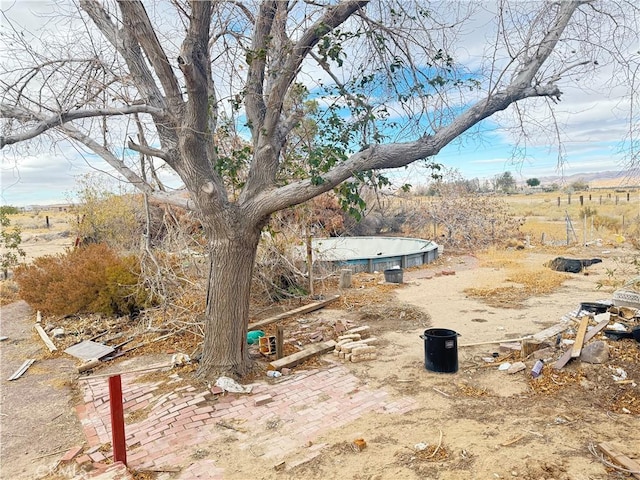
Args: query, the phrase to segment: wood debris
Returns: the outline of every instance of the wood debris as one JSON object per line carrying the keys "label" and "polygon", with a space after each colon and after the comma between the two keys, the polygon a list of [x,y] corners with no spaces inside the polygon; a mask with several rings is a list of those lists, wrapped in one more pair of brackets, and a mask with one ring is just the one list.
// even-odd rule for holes
{"label": "wood debris", "polygon": [[295,315],[304,314],[320,309],[340,298],[340,295],[333,295],[325,300],[308,304],[272,317],[254,322],[248,325],[248,330],[255,330]]}
{"label": "wood debris", "polygon": [[35,323],[34,327],[41,338],[45,345],[49,350],[51,352],[55,351],[58,349],[57,348],[39,323]]}
{"label": "wood debris", "polygon": [[579,357],[583,346],[585,342],[585,337],[587,329],[589,322],[589,316],[583,316],[581,319],[574,343],[571,350],[571,358],[575,358]]}
{"label": "wood debris", "polygon": [[290,368],[297,365],[310,358],[327,352],[331,350],[336,346],[336,342],[333,340],[329,340],[324,342],[311,345],[301,351],[274,361],[269,364],[269,369],[280,371],[283,367]]}
{"label": "wood debris", "polygon": [[599,450],[612,459],[616,464],[621,465],[629,474],[630,472],[635,479],[640,479],[640,463],[637,462],[626,456],[617,450],[611,444],[604,442],[597,445]]}
{"label": "wood debris", "polygon": [[21,366],[8,379],[10,381],[15,380],[21,377],[27,370],[35,361],[35,359],[27,359]]}
{"label": "wood debris", "polygon": [[[596,321],[601,321],[595,327],[590,330],[586,332],[583,343],[586,343],[594,337],[602,330],[607,326],[610,320],[610,315],[607,311],[607,313],[597,315],[594,317]],[[556,362],[553,367],[554,369],[559,370],[563,368],[572,358],[572,349],[568,349]]]}

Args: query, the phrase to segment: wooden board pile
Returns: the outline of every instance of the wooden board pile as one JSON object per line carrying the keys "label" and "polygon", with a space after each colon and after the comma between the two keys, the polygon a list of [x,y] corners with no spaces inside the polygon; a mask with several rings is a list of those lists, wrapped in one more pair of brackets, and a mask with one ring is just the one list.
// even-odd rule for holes
{"label": "wooden board pile", "polygon": [[338,342],[335,347],[334,355],[344,361],[359,362],[376,359],[377,353],[376,345],[379,340],[375,337],[369,337],[370,326],[362,326],[347,331],[342,335],[338,337]]}

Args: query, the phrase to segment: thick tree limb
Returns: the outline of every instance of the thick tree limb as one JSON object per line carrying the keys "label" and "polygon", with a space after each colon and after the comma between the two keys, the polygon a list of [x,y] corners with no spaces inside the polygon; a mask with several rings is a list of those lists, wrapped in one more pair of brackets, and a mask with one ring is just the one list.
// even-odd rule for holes
{"label": "thick tree limb", "polygon": [[246,109],[249,127],[256,136],[260,135],[260,130],[263,123],[266,110],[266,106],[264,102],[263,93],[268,42],[276,11],[276,1],[265,1],[260,4],[258,15],[255,24],[254,33],[252,41],[251,49],[247,54],[247,61],[249,68],[247,76],[246,101]]}
{"label": "thick tree limb", "polygon": [[110,150],[98,143],[90,137],[69,124],[65,124],[58,128],[69,137],[84,145],[98,155],[122,175],[136,188],[142,192],[150,194],[155,190],[152,187],[133,171],[121,160],[114,155]]}
{"label": "thick tree limb", "polygon": [[169,155],[165,152],[161,150],[150,147],[146,145],[141,145],[137,144],[130,139],[129,139],[127,143],[128,148],[144,155],[160,158],[166,161],[170,161]]}
{"label": "thick tree limb", "polygon": [[35,126],[29,130],[18,134],[4,136],[0,136],[0,149],[8,145],[34,138],[52,128],[60,126],[68,122],[80,119],[88,118],[126,115],[136,113],[146,113],[154,115],[160,115],[163,113],[162,109],[146,106],[148,105],[135,105],[117,108],[104,108],[88,110],[75,110],[47,116],[38,113],[32,112],[22,107],[3,104],[0,104],[0,118],[15,119],[24,122],[38,122]]}
{"label": "thick tree limb", "polygon": [[513,87],[526,87],[531,85],[535,76],[545,62],[549,57],[555,48],[563,32],[577,8],[581,5],[588,2],[584,0],[570,0],[572,1],[558,2],[559,11],[553,25],[549,30],[541,41],[537,44],[537,48],[535,54],[526,59],[522,66],[516,74],[511,83]]}
{"label": "thick tree limb", "polygon": [[306,201],[332,189],[358,172],[370,170],[396,168],[405,166],[415,161],[437,155],[447,144],[484,119],[520,100],[533,97],[558,97],[562,94],[556,85],[547,85],[538,87],[518,88],[512,86],[477,103],[459,116],[449,125],[439,130],[433,135],[426,135],[414,142],[375,145],[353,155],[345,162],[338,165],[322,176],[323,182],[319,184],[307,179],[263,192],[243,205],[249,215],[259,218],[274,212]]}
{"label": "thick tree limb", "polygon": [[160,108],[166,108],[163,96],[155,81],[154,77],[145,62],[131,25],[126,23],[120,30],[115,26],[107,12],[96,0],[80,0],[80,6],[89,16],[108,41],[112,44],[124,59],[128,66],[137,88],[145,102],[149,105]]}
{"label": "thick tree limb", "polygon": [[245,201],[251,198],[264,188],[274,184],[279,163],[278,158],[281,146],[272,142],[274,136],[278,133],[283,104],[288,90],[295,78],[302,63],[312,49],[325,35],[348,19],[353,13],[367,4],[368,0],[346,1],[327,8],[325,14],[305,31],[287,56],[279,71],[272,86],[269,90],[268,103],[263,101],[263,86],[266,62],[260,54],[267,44],[277,9],[273,2],[263,2],[257,19],[253,44],[253,55],[248,80],[248,91],[253,93],[246,98],[247,112],[254,138],[255,153],[240,201]]}
{"label": "thick tree limb", "polygon": [[131,30],[144,51],[152,66],[161,84],[170,103],[174,108],[179,106],[182,102],[182,97],[178,83],[165,52],[160,44],[143,4],[139,1],[131,0],[118,0],[123,16],[124,21],[130,26]]}
{"label": "thick tree limb", "polygon": [[210,103],[213,99],[209,97],[212,87],[211,64],[208,45],[212,10],[211,2],[192,1],[191,21],[185,38],[182,45],[178,63],[186,82],[188,99],[182,121],[179,147],[180,153],[180,162],[174,166],[187,184],[190,191],[197,195],[197,202],[201,208],[218,209],[227,201],[227,195],[222,180],[213,167],[214,151],[209,147],[213,141],[214,132],[209,131],[210,125]]}

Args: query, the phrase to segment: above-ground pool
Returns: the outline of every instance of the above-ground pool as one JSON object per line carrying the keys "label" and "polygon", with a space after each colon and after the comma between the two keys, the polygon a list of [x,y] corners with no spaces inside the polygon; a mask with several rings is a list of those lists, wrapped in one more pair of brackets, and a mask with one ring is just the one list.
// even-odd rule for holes
{"label": "above-ground pool", "polygon": [[436,261],[438,254],[438,245],[431,241],[417,238],[389,237],[331,237],[327,238],[313,238],[312,245],[314,263],[323,266],[333,269],[340,268],[349,268],[354,272],[367,272],[382,271],[393,268],[405,268],[418,266]]}

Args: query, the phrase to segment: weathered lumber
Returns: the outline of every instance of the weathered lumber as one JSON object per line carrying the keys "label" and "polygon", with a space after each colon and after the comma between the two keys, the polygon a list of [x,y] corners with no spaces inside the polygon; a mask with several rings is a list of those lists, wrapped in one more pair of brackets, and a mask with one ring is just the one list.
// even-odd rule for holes
{"label": "weathered lumber", "polygon": [[575,358],[579,357],[583,346],[585,341],[585,336],[587,329],[589,321],[589,316],[582,316],[581,320],[577,331],[575,340],[571,350],[571,357]]}
{"label": "weathered lumber", "polygon": [[542,342],[563,332],[569,328],[573,323],[567,320],[564,320],[556,324],[533,335],[532,338],[537,341]]}
{"label": "weathered lumber", "polygon": [[[607,326],[610,320],[610,314],[607,312],[602,314],[597,315],[594,317],[596,321],[600,320],[600,322],[593,328],[587,332],[584,339],[584,343],[588,342],[591,339]],[[563,368],[571,359],[572,349],[568,349],[556,362],[553,367],[554,369],[558,370]]]}
{"label": "weathered lumber", "polygon": [[630,473],[631,473],[634,478],[640,479],[640,464],[637,462],[618,451],[613,446],[605,442],[603,442],[597,445],[598,449],[608,456],[616,463],[620,465]]}
{"label": "weathered lumber", "polygon": [[7,379],[10,381],[15,380],[21,377],[27,370],[35,361],[35,359],[28,359],[11,375],[12,376]]}
{"label": "weathered lumber", "polygon": [[335,348],[336,342],[332,340],[327,341],[311,345],[301,351],[274,361],[269,364],[269,368],[272,370],[280,370],[283,368],[291,368],[314,356],[325,353]]}
{"label": "weathered lumber", "polygon": [[497,344],[505,342],[517,342],[528,339],[533,337],[529,335],[524,337],[505,339],[485,341],[458,345],[458,347],[469,347],[473,346],[486,345]]}
{"label": "weathered lumber", "polygon": [[97,359],[93,359],[77,367],[78,374],[79,373],[83,373],[86,371],[91,370],[96,367],[102,364],[103,363],[101,360]]}
{"label": "weathered lumber", "polygon": [[35,324],[34,326],[36,330],[50,352],[56,351],[58,349],[55,345],[44,330],[40,324]]}
{"label": "weathered lumber", "polygon": [[251,323],[247,326],[249,331],[258,329],[270,324],[277,322],[295,315],[308,313],[322,308],[340,298],[340,295],[335,295],[324,300],[312,303],[277,315],[266,319]]}

